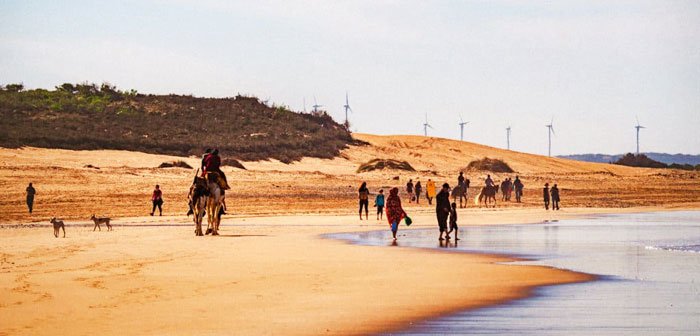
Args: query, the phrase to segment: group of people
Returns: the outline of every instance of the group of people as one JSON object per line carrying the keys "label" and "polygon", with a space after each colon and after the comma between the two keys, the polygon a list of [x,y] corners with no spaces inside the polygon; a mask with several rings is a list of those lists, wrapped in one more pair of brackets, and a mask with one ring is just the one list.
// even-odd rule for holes
{"label": "group of people", "polygon": [[[458,225],[457,222],[457,208],[456,203],[450,203],[449,198],[449,192],[450,188],[449,184],[445,183],[439,193],[434,194],[435,183],[429,179],[427,186],[429,195],[432,187],[432,194],[436,200],[436,212],[438,224],[440,232],[439,240],[450,239],[450,234],[455,231],[455,239],[460,240],[457,236]],[[385,200],[384,190],[380,189],[374,200],[374,205],[377,209],[376,216],[376,220],[381,220],[386,211],[386,218],[390,226],[394,242],[397,239],[396,236],[400,222],[408,217],[402,206],[398,188],[395,187],[389,190],[389,195]],[[364,209],[365,219],[368,220],[368,206],[370,194],[366,181],[362,183],[358,191],[359,199],[359,216],[361,221]],[[422,190],[422,188],[415,188],[421,183],[412,184],[412,179],[407,186],[407,192],[410,200],[417,200],[420,194],[418,190]],[[432,202],[432,197],[429,197],[429,202]],[[410,219],[407,219],[407,224],[410,224]]]}
{"label": "group of people", "polygon": [[560,198],[559,191],[558,187],[556,183],[549,189],[549,183],[545,183],[543,190],[543,198],[545,210],[549,210],[550,202],[551,199],[551,210],[560,210]]}
{"label": "group of people", "polygon": [[514,181],[510,177],[505,179],[500,185],[500,187],[502,194],[502,201],[510,201],[514,190],[515,194],[516,202],[521,203],[522,193],[524,188],[523,184],[517,175]]}

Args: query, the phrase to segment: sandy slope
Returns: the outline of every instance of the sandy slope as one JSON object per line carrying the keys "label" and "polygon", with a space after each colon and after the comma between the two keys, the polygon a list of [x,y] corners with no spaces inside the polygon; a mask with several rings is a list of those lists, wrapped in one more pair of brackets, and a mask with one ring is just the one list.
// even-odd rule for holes
{"label": "sandy slope", "polygon": [[[525,204],[500,203],[498,207],[540,207],[541,186],[546,182],[559,183],[564,207],[629,207],[642,206],[691,207],[700,205],[700,176],[697,172],[631,168],[608,164],[588,163],[521,153],[453,140],[415,136],[380,136],[356,134],[357,138],[371,143],[366,146],[353,146],[343,151],[342,156],[332,160],[307,158],[289,165],[275,161],[243,162],[248,169],[223,168],[234,185],[227,198],[235,200],[231,212],[244,215],[274,215],[294,213],[346,213],[354,211],[357,187],[361,181],[367,181],[371,191],[394,186],[403,187],[408,179],[455,183],[457,172],[471,161],[485,156],[502,159],[513,167],[525,183]],[[185,214],[186,208],[185,197],[195,171],[179,168],[154,168],[164,161],[183,160],[195,168],[198,164],[198,158],[184,158],[125,151],[78,151],[30,148],[17,149],[0,149],[0,186],[5,192],[0,198],[0,222],[20,222],[43,221],[53,216],[75,219],[87,219],[93,212],[115,217],[147,215],[150,211],[150,194],[155,184],[160,184],[164,192],[166,214]],[[383,171],[355,174],[357,166],[374,158],[391,158],[409,161],[419,172]],[[31,180],[37,188],[36,214],[28,216],[24,202],[24,189]],[[471,196],[482,186],[487,172],[467,172],[466,176],[472,180]],[[516,174],[493,174],[497,181]],[[430,211],[426,204],[418,211]],[[86,168],[89,164],[101,169]]]}

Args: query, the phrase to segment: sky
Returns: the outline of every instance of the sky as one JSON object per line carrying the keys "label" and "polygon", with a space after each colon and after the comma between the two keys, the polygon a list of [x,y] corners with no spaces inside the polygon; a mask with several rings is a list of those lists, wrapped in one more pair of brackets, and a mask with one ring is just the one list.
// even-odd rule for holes
{"label": "sky", "polygon": [[296,111],[310,110],[315,100],[339,122],[343,122],[346,91],[353,111],[350,115],[351,131],[378,134],[422,134],[426,115],[431,126],[429,136],[460,139],[459,118],[471,122],[464,127],[464,140],[501,148],[506,148],[506,127],[511,126],[511,150],[547,155],[547,124],[553,119],[552,154],[597,153],[615,154],[635,151],[636,117],[645,128],[640,131],[640,151],[700,154],[700,1],[645,0],[597,1],[435,1],[393,0],[357,1],[220,1],[216,0],[64,1],[0,0],[0,84],[23,82],[26,88],[52,88],[65,82],[107,82],[122,88],[157,94],[190,94],[203,97],[225,97],[240,94],[253,95]]}

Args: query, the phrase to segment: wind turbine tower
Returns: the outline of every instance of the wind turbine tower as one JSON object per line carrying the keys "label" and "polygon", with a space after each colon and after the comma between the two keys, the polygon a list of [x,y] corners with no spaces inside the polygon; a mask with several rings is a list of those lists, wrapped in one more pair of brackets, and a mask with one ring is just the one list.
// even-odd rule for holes
{"label": "wind turbine tower", "polygon": [[427,138],[427,129],[430,128],[432,129],[433,127],[428,123],[427,112],[425,115],[425,123],[423,124],[424,130],[424,134]]}
{"label": "wind turbine tower", "polygon": [[317,102],[315,96],[314,97],[314,105],[312,105],[313,110],[311,110],[315,113],[317,113],[319,107],[323,107],[323,105],[321,105],[317,104]]}
{"label": "wind turbine tower", "polygon": [[510,139],[511,127],[510,125],[506,128],[507,134],[507,149],[510,150]]}
{"label": "wind turbine tower", "polygon": [[460,140],[463,141],[463,134],[464,126],[469,123],[469,121],[465,122],[463,120],[461,114],[460,117],[460,124],[459,122],[460,130]]}
{"label": "wind turbine tower", "polygon": [[550,124],[545,125],[548,129],[548,156],[551,157],[551,138],[552,134],[555,134],[553,127],[553,117],[550,122]]}
{"label": "wind turbine tower", "polygon": [[640,129],[645,128],[644,126],[641,126],[637,116],[637,125],[635,126],[636,130],[636,151],[637,157],[640,153],[639,148],[639,135]]}
{"label": "wind turbine tower", "polygon": [[346,101],[344,107],[343,105],[345,112],[345,126],[348,130],[349,128],[348,111],[352,112],[352,110],[349,104],[348,95],[347,90],[346,93]]}

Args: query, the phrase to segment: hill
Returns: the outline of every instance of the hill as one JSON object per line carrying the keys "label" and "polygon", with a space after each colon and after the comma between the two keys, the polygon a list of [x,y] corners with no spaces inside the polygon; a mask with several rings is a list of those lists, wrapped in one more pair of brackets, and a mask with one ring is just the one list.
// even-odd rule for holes
{"label": "hill", "polygon": [[[700,155],[678,154],[647,152],[649,153],[641,153],[653,160],[668,164],[683,164],[696,165],[700,164]],[[573,155],[568,155],[558,156],[558,157],[580,161],[606,163],[617,162],[624,154],[607,155],[609,154],[575,154]]]}
{"label": "hill", "polygon": [[51,90],[25,90],[21,84],[12,84],[0,87],[0,146],[10,148],[25,146],[70,149],[116,149],[183,156],[200,155],[206,147],[219,148],[223,155],[244,160],[278,159],[283,162],[290,162],[305,157],[332,158],[353,141],[349,132],[324,112],[313,114],[296,113],[283,106],[267,106],[254,97],[237,96],[232,98],[203,98],[181,95],[145,95],[132,91],[122,91],[108,84],[70,84],[66,83]]}

